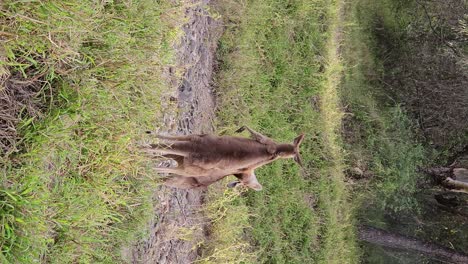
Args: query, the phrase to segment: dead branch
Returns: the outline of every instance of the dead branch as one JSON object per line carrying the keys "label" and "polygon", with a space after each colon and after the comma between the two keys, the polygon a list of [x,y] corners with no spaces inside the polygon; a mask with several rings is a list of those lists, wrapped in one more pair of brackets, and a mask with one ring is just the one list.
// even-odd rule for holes
{"label": "dead branch", "polygon": [[444,187],[455,190],[459,192],[467,193],[468,195],[468,183],[466,182],[455,180],[450,177],[447,177],[443,183]]}
{"label": "dead branch", "polygon": [[450,248],[444,247],[433,243],[402,235],[394,233],[373,227],[367,226],[361,226],[358,233],[359,239],[366,242],[377,245],[390,248],[408,251],[415,251],[434,257],[443,259],[455,263],[468,263],[468,255]]}

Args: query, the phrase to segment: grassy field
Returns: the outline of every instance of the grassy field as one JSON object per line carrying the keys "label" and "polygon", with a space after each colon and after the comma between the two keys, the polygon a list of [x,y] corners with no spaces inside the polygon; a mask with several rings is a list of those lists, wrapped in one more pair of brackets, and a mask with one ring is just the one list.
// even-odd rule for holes
{"label": "grassy field", "polygon": [[164,2],[142,1],[29,1],[25,3],[7,0],[0,4],[1,43],[0,60],[1,77],[17,84],[36,82],[40,89],[34,98],[42,112],[36,116],[29,115],[22,110],[17,124],[18,140],[12,148],[17,150],[2,155],[0,171],[0,262],[5,263],[117,263],[121,261],[120,248],[138,234],[138,225],[146,221],[146,216],[151,210],[150,191],[155,182],[149,172],[147,161],[137,153],[134,146],[148,128],[154,128],[157,121],[160,94],[165,88],[161,78],[162,66],[171,62],[170,43],[177,39],[180,7]]}
{"label": "grassy field", "polygon": [[236,191],[223,191],[224,187],[212,190],[208,211],[214,221],[212,239],[207,246],[203,262],[212,263],[317,263],[357,263],[359,254],[355,246],[351,206],[344,176],[344,154],[341,146],[340,133],[342,112],[339,106],[338,88],[342,73],[342,64],[338,53],[340,32],[338,14],[341,10],[341,3],[337,1],[253,1],[246,4],[222,2],[220,12],[227,22],[227,29],[219,46],[220,69],[217,80],[219,96],[219,132],[230,133],[240,125],[248,125],[279,141],[290,142],[298,133],[305,132],[307,137],[300,149],[307,168],[303,172],[291,161],[279,161],[259,169],[256,174],[264,189],[260,192],[249,191],[237,196]]}
{"label": "grassy field", "polygon": [[[362,254],[356,241],[355,223],[367,206],[396,213],[417,208],[414,196],[421,178],[415,171],[431,156],[422,146],[414,133],[416,127],[403,106],[397,103],[384,88],[385,57],[378,40],[379,29],[384,28],[395,45],[404,49],[406,40],[403,34],[413,16],[404,8],[415,3],[395,0],[370,1],[310,0],[269,0],[235,1],[221,0],[210,12],[220,14],[225,24],[225,32],[218,46],[219,69],[215,80],[218,104],[217,133],[232,134],[240,125],[247,125],[278,141],[291,142],[300,132],[307,135],[300,149],[306,169],[302,170],[291,160],[278,161],[255,171],[264,189],[260,192],[225,188],[225,182],[210,187],[205,211],[212,223],[208,241],[204,242],[201,263],[358,263]],[[158,125],[161,93],[167,89],[161,77],[164,66],[172,62],[171,43],[178,39],[184,18],[184,7],[169,1],[95,1],[59,0],[22,2],[7,0],[0,3],[0,80],[7,80],[0,89],[0,96],[13,87],[22,91],[36,90],[30,100],[15,113],[14,140],[1,141],[0,178],[0,263],[123,263],[121,247],[137,237],[151,210],[150,190],[157,184],[152,176],[148,161],[134,149],[146,131]],[[357,178],[345,177],[346,171],[363,171]],[[385,227],[375,216],[370,224]]]}

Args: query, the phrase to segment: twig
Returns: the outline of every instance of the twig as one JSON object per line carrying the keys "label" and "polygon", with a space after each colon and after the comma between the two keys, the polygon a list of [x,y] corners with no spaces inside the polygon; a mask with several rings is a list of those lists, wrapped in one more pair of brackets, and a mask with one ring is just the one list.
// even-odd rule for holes
{"label": "twig", "polygon": [[416,1],[416,3],[420,5],[423,9],[425,13],[427,20],[428,18],[429,25],[434,34],[439,36],[440,41],[445,45],[451,49],[455,54],[455,55],[460,56],[460,55],[459,51],[455,49],[455,48],[448,43],[446,42],[441,33],[438,33],[435,29],[432,24],[432,21],[428,11],[425,5],[420,2],[421,1]]}

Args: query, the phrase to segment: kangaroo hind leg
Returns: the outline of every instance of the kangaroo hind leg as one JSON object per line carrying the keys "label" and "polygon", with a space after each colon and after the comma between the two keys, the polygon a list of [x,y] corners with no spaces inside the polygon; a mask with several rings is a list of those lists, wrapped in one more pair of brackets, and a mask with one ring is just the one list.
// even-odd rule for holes
{"label": "kangaroo hind leg", "polygon": [[155,170],[160,173],[164,173],[175,174],[183,176],[186,176],[183,170],[183,169],[176,167],[156,167]]}
{"label": "kangaroo hind leg", "polygon": [[178,148],[176,144],[170,145],[161,144],[157,143],[159,144],[150,144],[150,149],[149,151],[154,153],[158,153],[163,156],[168,155],[174,156],[175,155],[184,157],[188,156],[188,155],[187,151],[181,150],[183,149]]}
{"label": "kangaroo hind leg", "polygon": [[171,154],[166,154],[162,156],[165,158],[172,159],[176,161],[179,167],[183,166],[184,161],[184,157],[182,156]]}
{"label": "kangaroo hind leg", "polygon": [[190,141],[194,139],[197,135],[193,135],[177,136],[170,136],[157,134],[156,136],[157,138],[172,141]]}

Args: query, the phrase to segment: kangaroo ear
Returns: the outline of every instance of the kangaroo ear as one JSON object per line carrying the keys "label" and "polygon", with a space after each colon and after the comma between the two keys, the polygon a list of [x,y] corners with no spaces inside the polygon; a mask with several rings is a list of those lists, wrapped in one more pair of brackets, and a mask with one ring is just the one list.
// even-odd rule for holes
{"label": "kangaroo ear", "polygon": [[304,134],[300,134],[299,136],[294,139],[294,144],[295,146],[299,146],[302,142],[304,138]]}

